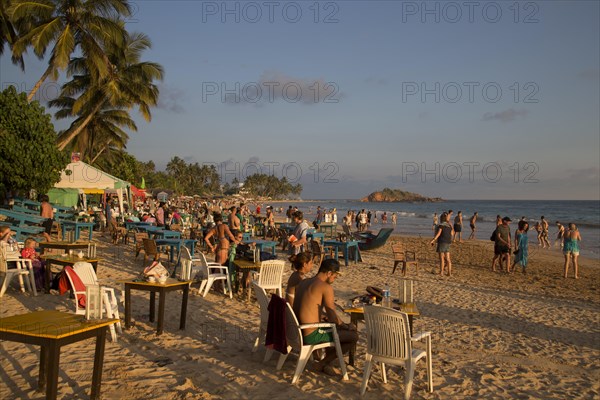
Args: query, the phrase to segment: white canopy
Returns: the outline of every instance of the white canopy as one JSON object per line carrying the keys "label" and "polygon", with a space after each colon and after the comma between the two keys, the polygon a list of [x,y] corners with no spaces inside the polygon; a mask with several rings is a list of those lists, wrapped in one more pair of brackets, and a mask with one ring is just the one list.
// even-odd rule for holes
{"label": "white canopy", "polygon": [[69,163],[61,173],[61,180],[55,184],[55,188],[71,188],[82,189],[87,194],[103,194],[105,190],[112,189],[116,189],[118,194],[121,213],[123,216],[123,191],[130,198],[128,190],[131,185],[130,183],[113,176],[99,169],[81,161]]}

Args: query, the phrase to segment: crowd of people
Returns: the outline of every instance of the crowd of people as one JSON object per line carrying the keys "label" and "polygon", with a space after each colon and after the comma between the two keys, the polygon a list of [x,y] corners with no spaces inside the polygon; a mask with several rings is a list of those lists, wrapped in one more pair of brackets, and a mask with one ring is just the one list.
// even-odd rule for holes
{"label": "crowd of people", "polygon": [[[515,272],[517,267],[520,266],[523,274],[527,273],[529,246],[528,232],[530,224],[524,216],[518,221],[517,230],[511,235],[510,225],[512,221],[510,217],[497,215],[496,220],[496,228],[489,239],[494,242],[494,252],[491,264],[491,271],[496,272],[498,266],[498,270],[508,273]],[[436,251],[439,255],[439,274],[452,276],[452,265],[450,252],[451,244],[457,242],[462,243],[462,228],[463,222],[462,211],[459,211],[451,224],[453,210],[448,210],[439,216],[435,212],[433,216],[433,226],[434,236],[430,243],[433,246],[437,244]],[[573,267],[575,280],[579,278],[578,270],[579,244],[582,239],[575,223],[568,224],[568,230],[558,221],[556,221],[557,231],[554,245],[561,248],[564,256],[564,277],[567,278],[571,263]],[[540,219],[534,226],[537,233],[538,245],[543,248],[551,248],[548,237],[549,223],[542,215]],[[476,211],[469,220],[471,231],[469,239],[475,239],[478,214]]]}

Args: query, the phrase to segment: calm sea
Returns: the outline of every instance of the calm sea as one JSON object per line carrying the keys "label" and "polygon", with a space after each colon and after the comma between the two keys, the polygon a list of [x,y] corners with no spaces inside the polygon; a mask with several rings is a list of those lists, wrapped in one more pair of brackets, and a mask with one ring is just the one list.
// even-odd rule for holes
{"label": "calm sea", "polygon": [[439,214],[452,208],[455,216],[459,210],[463,212],[463,240],[470,235],[469,220],[474,212],[478,211],[477,239],[488,239],[495,226],[496,215],[509,216],[513,221],[511,228],[513,233],[516,229],[516,221],[525,216],[530,223],[529,239],[531,245],[538,243],[533,225],[543,215],[550,224],[550,238],[552,244],[556,236],[556,220],[565,225],[572,222],[577,225],[582,237],[581,255],[600,260],[600,201],[535,201],[513,200],[452,200],[436,203],[365,203],[354,200],[313,200],[295,203],[291,201],[271,203],[276,207],[283,207],[284,211],[289,205],[298,206],[310,221],[314,216],[317,205],[328,209],[337,208],[338,221],[340,225],[343,217],[349,209],[359,211],[363,208],[372,212],[377,211],[380,224],[373,224],[371,229],[376,230],[382,227],[380,215],[386,211],[388,215],[388,227],[391,227],[390,213],[396,212],[399,219],[394,231],[398,234],[432,236],[432,217],[435,212]]}

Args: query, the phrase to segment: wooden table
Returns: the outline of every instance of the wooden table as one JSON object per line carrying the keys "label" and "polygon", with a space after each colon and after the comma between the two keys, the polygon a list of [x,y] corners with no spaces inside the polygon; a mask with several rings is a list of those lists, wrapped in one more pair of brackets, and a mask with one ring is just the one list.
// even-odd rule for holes
{"label": "wooden table", "polygon": [[274,241],[262,240],[258,239],[256,240],[248,240],[246,243],[250,244],[253,243],[259,248],[261,252],[265,250],[266,249],[270,248],[273,255],[276,255],[276,247],[278,243],[278,242]]}
{"label": "wooden table", "polygon": [[325,233],[321,232],[310,232],[305,236],[307,236],[307,240],[319,240],[322,246],[323,244],[324,246],[325,237]]}
{"label": "wooden table", "polygon": [[45,254],[44,253],[46,249],[60,249],[65,250],[65,254],[70,250],[88,249],[88,246],[93,242],[76,242],[58,241],[53,242],[41,242],[37,245],[41,248],[41,254]]}
{"label": "wooden table", "polygon": [[358,245],[358,242],[354,240],[346,241],[327,240],[323,243],[325,247],[335,247],[335,259],[338,260],[338,255],[340,247],[342,249],[345,261],[345,265],[348,266],[349,264],[349,251],[352,247],[354,250],[354,262],[362,261]]}
{"label": "wooden table", "polygon": [[80,233],[82,229],[88,229],[89,238],[90,242],[92,240],[93,230],[95,223],[91,222],[79,222],[62,220],[60,221],[62,232],[62,238],[66,237],[67,227],[73,227],[75,234],[74,240],[79,240]]}
{"label": "wooden table", "polygon": [[45,289],[48,294],[50,287],[50,283],[52,279],[51,266],[56,265],[63,267],[67,266],[71,266],[77,262],[88,262],[92,265],[95,272],[97,273],[97,267],[99,259],[95,258],[91,258],[85,257],[81,258],[76,255],[63,254],[65,255],[44,255],[40,257],[46,260],[45,275]]}
{"label": "wooden table", "polygon": [[329,238],[330,237],[334,237],[337,232],[337,224],[329,223],[321,223],[319,226],[319,232],[321,232],[325,233],[327,230]]}
{"label": "wooden table", "polygon": [[164,283],[141,281],[122,281],[125,288],[125,329],[129,328],[131,324],[131,290],[150,291],[150,322],[154,322],[155,318],[155,293],[159,292],[158,324],[157,322],[157,335],[162,335],[164,327],[164,317],[166,298],[166,294],[171,291],[179,290],[183,290],[180,318],[180,330],[185,330],[188,298],[189,294],[189,288],[191,281],[180,281],[170,278]]}
{"label": "wooden table", "polygon": [[[392,308],[407,314],[409,321],[409,326],[412,337],[413,325],[413,320],[415,316],[419,316],[420,313],[415,303],[403,303],[399,304],[393,303]],[[364,309],[361,305],[360,307],[347,308],[343,310],[346,313],[350,314],[351,322],[357,326],[359,321],[364,321]],[[356,353],[356,346],[349,351],[349,364],[354,366],[354,357]]]}
{"label": "wooden table", "polygon": [[194,255],[196,240],[194,239],[156,239],[155,241],[157,246],[170,246],[170,262],[174,262],[174,258],[175,248],[176,248],[178,256],[180,252],[182,244],[190,249],[190,255],[192,256]]}
{"label": "wooden table", "polygon": [[[236,292],[239,290],[240,282],[240,273],[242,273],[242,281],[245,283],[250,271],[255,270],[260,270],[262,264],[259,262],[254,263],[254,262],[243,259],[236,259],[232,262],[236,269],[236,280],[232,283],[234,292]],[[250,288],[246,288],[247,290]]]}
{"label": "wooden table", "polygon": [[46,399],[56,399],[61,347],[70,344],[78,342],[89,338],[96,337],[94,364],[92,376],[91,399],[100,399],[101,382],[107,326],[119,321],[115,319],[95,320],[86,321],[84,316],[50,310],[46,310],[8,317],[0,319],[0,340],[4,340],[41,346],[38,385],[38,390],[46,390]]}

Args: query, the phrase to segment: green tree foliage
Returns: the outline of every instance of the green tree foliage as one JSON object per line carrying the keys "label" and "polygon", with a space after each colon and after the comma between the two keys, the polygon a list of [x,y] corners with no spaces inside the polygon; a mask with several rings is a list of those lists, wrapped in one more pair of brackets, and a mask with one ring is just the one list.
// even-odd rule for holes
{"label": "green tree foliage", "polygon": [[244,183],[244,189],[249,193],[255,196],[259,196],[270,197],[274,199],[281,198],[291,195],[300,195],[302,188],[301,184],[292,185],[288,181],[286,177],[278,178],[274,175],[258,174],[254,174],[247,177]]}
{"label": "green tree foliage", "polygon": [[220,192],[220,179],[215,166],[201,165],[198,163],[188,164],[183,160],[176,156],[171,159],[166,168],[168,177],[174,186],[170,187],[165,187],[173,190],[180,194],[192,195],[213,194]]}
{"label": "green tree foliage", "polygon": [[60,173],[69,162],[69,154],[59,151],[56,145],[56,134],[49,115],[37,101],[29,103],[25,93],[18,94],[15,88],[11,86],[0,93],[0,191],[16,193],[27,192],[31,189],[35,189],[39,193],[46,193],[60,178]]}

